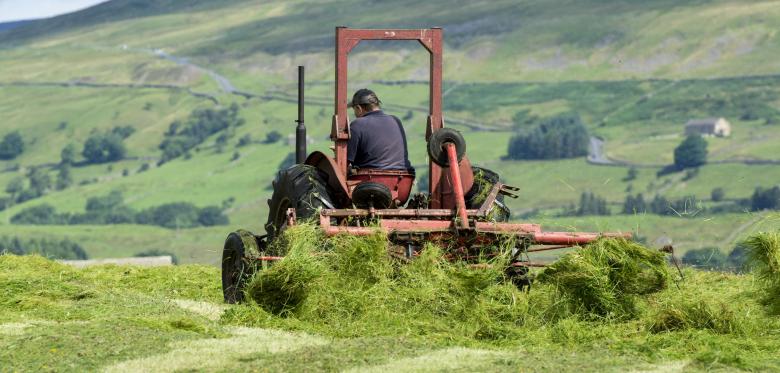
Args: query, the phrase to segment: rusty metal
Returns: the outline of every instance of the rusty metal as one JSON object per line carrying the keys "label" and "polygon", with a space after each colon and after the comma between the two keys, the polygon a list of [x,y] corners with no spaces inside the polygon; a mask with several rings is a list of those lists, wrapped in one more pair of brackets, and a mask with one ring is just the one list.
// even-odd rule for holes
{"label": "rusty metal", "polygon": [[479,216],[486,216],[489,211],[492,207],[493,203],[496,199],[503,185],[500,182],[495,184],[486,198],[482,205],[478,211]]}
{"label": "rusty metal", "polygon": [[463,186],[461,182],[461,179],[455,144],[450,143],[445,144],[449,160],[449,167],[453,183],[456,206],[456,212],[459,218],[460,227],[465,229],[469,228],[469,224],[464,195]]}
{"label": "rusty metal", "polygon": [[556,250],[557,250],[575,247],[571,245],[561,245],[559,246],[551,246],[532,248],[528,249],[526,252],[530,253],[533,252],[538,252]]}
{"label": "rusty metal", "polygon": [[[430,55],[430,72],[429,111],[426,130],[426,139],[434,132],[443,127],[442,112],[442,72],[443,50],[443,33],[441,28],[419,29],[351,29],[341,26],[336,28],[335,43],[335,93],[334,114],[332,122],[331,138],[335,143],[335,159],[338,166],[337,172],[347,174],[347,163],[346,154],[349,135],[349,122],[347,110],[347,101],[348,53],[363,40],[415,40],[424,46]],[[443,200],[438,187],[442,172],[441,167],[429,161],[429,191],[433,201]],[[439,208],[439,202],[435,202],[432,208]]]}

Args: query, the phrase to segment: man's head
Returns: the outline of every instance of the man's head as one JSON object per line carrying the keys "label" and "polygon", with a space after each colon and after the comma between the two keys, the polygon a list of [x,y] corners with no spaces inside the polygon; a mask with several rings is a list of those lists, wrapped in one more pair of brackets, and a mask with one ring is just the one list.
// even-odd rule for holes
{"label": "man's head", "polygon": [[347,105],[353,109],[356,117],[360,117],[370,112],[378,110],[381,108],[381,102],[373,91],[365,88],[358,90],[353,96],[353,100]]}

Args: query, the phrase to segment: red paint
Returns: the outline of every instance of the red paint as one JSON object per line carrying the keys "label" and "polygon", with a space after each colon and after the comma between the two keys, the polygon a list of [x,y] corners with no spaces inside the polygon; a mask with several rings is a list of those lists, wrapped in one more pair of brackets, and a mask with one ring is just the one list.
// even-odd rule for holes
{"label": "red paint", "polygon": [[469,223],[466,208],[463,187],[460,174],[459,163],[457,159],[456,146],[450,142],[445,145],[449,160],[449,168],[453,182],[455,202],[460,222],[460,228],[469,228]]}
{"label": "red paint", "polygon": [[[348,64],[348,53],[363,40],[416,40],[426,48],[430,54],[430,74],[429,113],[427,121],[426,139],[434,132],[443,127],[442,112],[442,71],[443,49],[443,34],[441,28],[421,29],[351,29],[344,27],[337,27],[335,38],[336,47],[335,54],[335,93],[334,114],[332,123],[331,138],[335,143],[335,152],[338,171],[343,175],[347,175],[347,163],[346,154],[349,135],[349,124],[347,108],[348,95],[347,90]],[[438,181],[441,177],[441,167],[429,161],[429,186],[432,199],[432,208],[440,208],[439,202],[441,199]]]}
{"label": "red paint", "polygon": [[[407,172],[369,169],[360,169],[357,174],[349,176],[348,181],[368,181],[377,182],[387,186],[391,192],[393,200],[399,201],[400,206],[404,205],[408,199],[410,195],[415,177],[415,175]],[[352,191],[357,184],[350,187],[350,196]]]}

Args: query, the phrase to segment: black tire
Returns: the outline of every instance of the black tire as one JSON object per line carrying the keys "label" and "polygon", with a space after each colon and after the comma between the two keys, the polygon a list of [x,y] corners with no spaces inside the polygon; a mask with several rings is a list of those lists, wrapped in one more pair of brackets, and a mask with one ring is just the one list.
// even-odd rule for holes
{"label": "black tire", "polygon": [[261,254],[260,245],[255,235],[248,231],[244,230],[239,230],[229,234],[224,244],[222,258],[222,284],[224,300],[228,303],[235,303],[242,302],[244,298],[244,289],[247,282],[255,271],[259,262],[256,260]]}
{"label": "black tire", "polygon": [[[474,182],[472,188],[464,195],[466,203],[468,209],[479,209],[482,205],[487,195],[496,183],[500,182],[500,176],[494,171],[484,168],[476,166],[472,166],[474,177]],[[500,206],[493,206],[494,213],[492,215],[492,219],[496,221],[503,222],[508,221],[511,214],[509,210],[504,204],[504,195],[499,193],[496,198],[494,205],[498,204]]]}
{"label": "black tire", "polygon": [[268,220],[265,226],[269,242],[278,237],[286,229],[287,223],[286,211],[290,208],[295,208],[297,221],[302,222],[316,217],[319,210],[323,208],[334,208],[327,185],[326,176],[322,175],[318,169],[309,165],[296,164],[286,169],[279,171],[272,185],[274,190],[272,198],[268,200],[269,208]]}
{"label": "black tire", "polygon": [[386,185],[376,182],[364,181],[356,186],[352,193],[352,199],[357,208],[368,208],[371,206],[377,209],[389,209],[393,202],[392,198],[392,194],[390,190]]}
{"label": "black tire", "polygon": [[465,140],[459,131],[449,128],[442,128],[432,134],[428,142],[428,152],[431,160],[438,165],[442,167],[447,167],[449,164],[449,159],[447,153],[442,146],[449,142],[455,144],[458,162],[461,161],[466,152],[466,145]]}

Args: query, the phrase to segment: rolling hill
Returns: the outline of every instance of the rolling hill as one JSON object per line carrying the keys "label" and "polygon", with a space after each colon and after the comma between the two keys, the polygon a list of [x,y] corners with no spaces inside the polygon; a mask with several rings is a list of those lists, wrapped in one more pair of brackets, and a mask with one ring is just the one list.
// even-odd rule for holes
{"label": "rolling hill", "polygon": [[[80,152],[89,136],[127,125],[136,130],[126,139],[127,157],[117,162],[89,166],[79,154],[72,170],[74,184],[62,190],[49,189],[43,196],[12,205],[0,212],[0,235],[71,237],[81,243],[92,257],[129,255],[152,248],[173,251],[185,262],[217,263],[223,236],[239,226],[262,232],[270,181],[291,150],[284,140],[294,130],[295,65],[307,66],[307,121],[314,149],[326,151],[332,105],[333,27],[443,27],[445,34],[445,122],[465,133],[473,162],[500,171],[508,183],[522,188],[522,197],[511,204],[517,219],[529,219],[567,228],[635,230],[652,241],[669,234],[682,250],[714,245],[728,252],[743,235],[780,225],[767,214],[736,211],[726,214],[683,212],[686,218],[646,214],[557,218],[560,209],[577,202],[582,192],[591,191],[607,199],[616,215],[627,194],[663,195],[671,199],[697,195],[709,208],[718,204],[708,201],[712,188],[723,187],[728,200],[749,198],[757,186],[770,187],[780,181],[780,154],[780,92],[777,84],[780,77],[780,1],[554,1],[362,2],[352,1],[186,1],[113,0],[76,13],[28,23],[0,33],[0,137],[17,130],[25,140],[25,151],[13,160],[0,161],[0,198],[6,186],[37,168],[56,180],[61,150],[70,143]],[[426,102],[427,56],[418,45],[365,43],[351,57],[350,90],[371,85],[393,113],[405,118],[413,164],[426,163],[422,134]],[[81,213],[89,197],[105,196],[116,189],[123,193],[127,206],[139,210],[173,202],[223,206],[231,226],[172,229],[134,225],[17,225],[9,221],[18,212],[46,202],[62,213]],[[518,113],[536,119],[569,112],[579,113],[592,135],[605,139],[607,157],[637,166],[638,178],[625,182],[628,166],[589,165],[584,158],[554,161],[511,161],[503,159],[510,137],[529,124],[518,123]],[[212,134],[187,155],[161,164],[160,145],[172,122],[186,120],[192,111],[224,108],[236,103],[245,124],[231,131]],[[690,179],[680,174],[655,175],[672,161],[672,151],[682,139],[682,125],[692,117],[724,116],[734,125],[734,137],[708,139],[711,162]],[[267,134],[281,132],[282,142],[264,143]],[[250,142],[239,148],[238,141],[248,135]]]}

